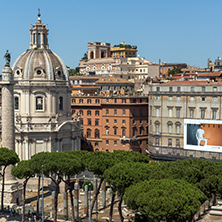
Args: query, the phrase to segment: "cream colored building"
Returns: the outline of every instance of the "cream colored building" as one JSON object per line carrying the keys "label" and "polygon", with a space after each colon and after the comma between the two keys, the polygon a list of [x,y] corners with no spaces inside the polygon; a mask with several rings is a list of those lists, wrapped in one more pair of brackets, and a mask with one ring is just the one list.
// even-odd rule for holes
{"label": "cream colored building", "polygon": [[186,81],[172,81],[167,83],[157,84],[149,84],[149,136],[149,141],[148,145],[149,155],[157,159],[172,159],[172,160],[185,158],[202,158],[218,160],[222,160],[222,152],[214,152],[194,150],[184,149],[184,119],[209,120],[222,120],[222,82],[218,82],[206,80],[188,80]]}
{"label": "cream colored building", "polygon": [[49,49],[48,40],[48,28],[41,22],[40,13],[38,16],[37,24],[31,25],[30,32],[30,48],[21,55],[17,59],[12,67],[14,78],[17,82],[14,87],[15,121],[15,150],[18,154],[21,160],[28,159],[33,155],[39,152],[45,151],[54,152],[52,151],[81,150],[81,128],[79,122],[79,121],[71,119],[71,91],[68,72],[62,59]]}

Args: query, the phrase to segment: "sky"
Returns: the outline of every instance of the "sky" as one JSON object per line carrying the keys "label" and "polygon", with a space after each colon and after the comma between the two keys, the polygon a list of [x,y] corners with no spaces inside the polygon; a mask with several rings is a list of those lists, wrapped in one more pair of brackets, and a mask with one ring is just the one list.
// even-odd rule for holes
{"label": "sky", "polygon": [[30,40],[29,28],[31,23],[33,24],[37,22],[38,7],[41,11],[42,24],[48,24],[49,32],[49,48],[63,59],[66,65],[72,68],[76,67],[86,51],[88,42],[107,42],[114,46],[124,41],[126,44],[137,45],[138,51],[138,55],[152,62],[158,62],[160,58],[162,62],[173,63],[187,63],[188,65],[206,67],[208,58],[214,61],[218,56],[222,56],[222,39],[221,16],[222,1],[218,0],[213,1],[199,0],[158,0],[154,1],[148,0],[62,0],[0,0],[0,69],[3,68],[5,61],[3,58],[7,48],[12,55],[11,66],[17,57],[29,48]]}

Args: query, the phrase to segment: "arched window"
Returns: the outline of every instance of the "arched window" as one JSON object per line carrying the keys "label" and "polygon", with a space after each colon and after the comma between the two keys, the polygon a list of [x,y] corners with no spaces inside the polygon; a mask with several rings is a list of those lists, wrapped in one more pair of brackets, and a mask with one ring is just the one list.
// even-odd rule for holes
{"label": "arched window", "polygon": [[16,97],[14,99],[14,104],[15,110],[19,110],[19,99],[20,98]]}
{"label": "arched window", "polygon": [[36,110],[43,110],[43,97],[39,96],[37,97],[36,98]]}
{"label": "arched window", "polygon": [[41,36],[39,32],[38,34],[38,46],[40,46],[41,42]]}
{"label": "arched window", "polygon": [[59,99],[59,110],[64,110],[63,97],[60,96]]}
{"label": "arched window", "polygon": [[97,128],[95,131],[95,138],[100,138],[100,132]]}
{"label": "arched window", "polygon": [[125,129],[122,129],[122,137],[125,138]]}
{"label": "arched window", "polygon": [[87,115],[91,116],[89,115],[91,115],[91,110],[87,110]]}
{"label": "arched window", "polygon": [[90,138],[91,136],[91,129],[87,129],[87,138]]}

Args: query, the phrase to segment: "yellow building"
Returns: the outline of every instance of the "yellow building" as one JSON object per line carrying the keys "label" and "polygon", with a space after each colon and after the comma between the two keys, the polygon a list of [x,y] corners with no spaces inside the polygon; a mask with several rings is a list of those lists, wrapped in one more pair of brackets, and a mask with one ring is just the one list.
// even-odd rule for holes
{"label": "yellow building", "polygon": [[111,57],[137,57],[137,46],[126,45],[125,42],[120,43],[119,45],[115,45],[110,48]]}

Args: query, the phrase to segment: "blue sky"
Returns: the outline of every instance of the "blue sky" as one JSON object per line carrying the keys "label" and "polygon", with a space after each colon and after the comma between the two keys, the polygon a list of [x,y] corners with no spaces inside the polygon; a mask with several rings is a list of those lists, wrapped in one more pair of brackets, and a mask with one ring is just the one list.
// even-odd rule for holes
{"label": "blue sky", "polygon": [[39,0],[35,1],[31,0],[0,0],[0,6],[1,10],[0,17],[0,70],[4,65],[4,61],[3,57],[7,48],[12,54],[12,64],[19,55],[29,48],[30,38],[29,29],[31,24],[35,23],[37,19],[38,8],[41,8],[41,19],[44,24],[48,23],[49,31],[49,47],[64,60],[65,64],[71,67],[77,67],[80,59],[86,51],[88,42],[108,42],[114,45],[124,41],[128,44],[138,45],[138,54],[153,62],[158,62],[159,58],[163,61],[170,63],[177,62],[184,62],[188,64],[202,67],[206,67],[208,58],[214,60],[218,56],[222,56],[222,40],[221,15],[222,1],[176,0],[161,0],[157,1],[143,0],[86,0],[82,1],[70,0]]}

